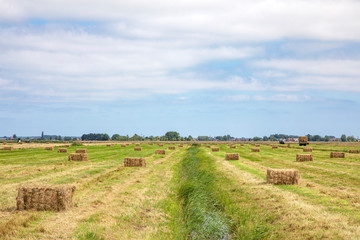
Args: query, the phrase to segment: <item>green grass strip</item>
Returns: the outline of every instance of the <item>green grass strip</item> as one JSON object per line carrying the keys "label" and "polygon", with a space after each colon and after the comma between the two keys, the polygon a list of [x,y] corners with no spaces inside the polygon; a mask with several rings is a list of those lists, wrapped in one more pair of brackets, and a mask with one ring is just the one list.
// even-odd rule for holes
{"label": "green grass strip", "polygon": [[202,158],[196,157],[200,150],[196,146],[190,148],[182,161],[180,170],[181,174],[182,182],[178,191],[178,194],[183,204],[183,215],[186,228],[186,234],[188,239],[229,239],[231,229],[230,228],[231,222],[225,215],[218,199],[216,199],[215,188],[215,175],[213,174],[214,162],[210,161],[206,158]]}

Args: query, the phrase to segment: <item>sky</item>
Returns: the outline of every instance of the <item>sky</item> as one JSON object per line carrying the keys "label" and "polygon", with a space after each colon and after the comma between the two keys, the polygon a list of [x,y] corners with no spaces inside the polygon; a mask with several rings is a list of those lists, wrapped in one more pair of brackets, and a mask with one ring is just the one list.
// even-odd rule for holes
{"label": "sky", "polygon": [[160,136],[169,131],[177,131],[183,136],[216,136],[229,134],[238,137],[268,136],[275,133],[300,135],[313,134],[338,136],[342,134],[360,136],[360,0],[185,0],[179,1],[157,0],[50,0],[0,0],[0,136],[38,136],[42,133],[66,136],[80,136],[85,133],[102,133],[128,135]]}

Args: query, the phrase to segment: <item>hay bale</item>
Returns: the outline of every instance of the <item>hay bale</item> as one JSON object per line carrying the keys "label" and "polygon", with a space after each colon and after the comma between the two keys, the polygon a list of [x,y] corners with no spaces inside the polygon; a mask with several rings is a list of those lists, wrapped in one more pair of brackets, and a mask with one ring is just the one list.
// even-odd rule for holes
{"label": "hay bale", "polygon": [[162,155],[166,154],[166,151],[161,149],[159,149],[155,151],[155,154],[164,154]]}
{"label": "hay bale", "polygon": [[111,144],[106,144],[106,146],[110,147],[114,145]]}
{"label": "hay bale", "polygon": [[254,152],[260,152],[260,148],[252,148],[251,151]]}
{"label": "hay bale", "polygon": [[70,144],[66,144],[64,145],[62,146],[64,147],[70,147]]}
{"label": "hay bale", "polygon": [[158,146],[165,146],[162,144],[158,144]]}
{"label": "hay bale", "polygon": [[239,160],[239,153],[226,153],[226,160]]}
{"label": "hay bale", "polygon": [[349,150],[349,153],[358,154],[359,152],[359,150]]}
{"label": "hay bale", "polygon": [[232,148],[230,149],[235,149],[237,147],[232,145],[228,147]]}
{"label": "hay bale", "polygon": [[183,144],[179,144],[178,147],[182,148],[183,146]]}
{"label": "hay bale", "polygon": [[345,158],[345,153],[343,152],[331,152],[330,157],[331,158]]}
{"label": "hay bale", "polygon": [[146,167],[146,160],[143,158],[130,157],[126,157],[125,159],[124,157],[124,167]]}
{"label": "hay bale", "polygon": [[54,186],[48,185],[50,186],[23,186],[18,189],[18,195],[16,199],[17,205],[17,210],[28,210],[45,211],[49,210],[56,211],[63,211],[68,209],[73,206],[72,198],[75,190],[75,186],[67,185]]}
{"label": "hay bale", "polygon": [[272,146],[272,149],[278,149],[278,146]]}
{"label": "hay bale", "polygon": [[45,147],[44,150],[46,150],[53,151],[54,149],[54,147]]}
{"label": "hay bale", "polygon": [[142,151],[142,147],[136,147],[135,146],[134,151]]}
{"label": "hay bale", "polygon": [[87,149],[76,149],[76,153],[87,153]]}
{"label": "hay bale", "polygon": [[299,178],[300,180],[300,175],[298,171],[299,170],[291,169],[267,169],[267,182],[268,184],[281,185],[291,185],[298,184]]}
{"label": "hay bale", "polygon": [[175,146],[169,146],[168,149],[171,150],[175,150],[176,149]]}
{"label": "hay bale", "polygon": [[299,162],[309,161],[313,161],[313,155],[311,154],[297,154],[296,157],[296,161]]}
{"label": "hay bale", "polygon": [[124,144],[121,144],[121,147],[126,147],[128,145]]}
{"label": "hay bale", "polygon": [[303,152],[312,152],[312,148],[310,147],[304,147],[303,150]]}
{"label": "hay bale", "polygon": [[140,146],[140,143],[137,143],[134,145],[139,146]]}
{"label": "hay bale", "polygon": [[204,146],[207,148],[211,148],[211,146],[209,145]]}
{"label": "hay bale", "polygon": [[68,158],[69,161],[88,161],[87,154],[88,153],[71,153]]}
{"label": "hay bale", "polygon": [[67,153],[68,151],[68,149],[66,148],[58,148],[57,152],[60,153]]}
{"label": "hay bale", "polygon": [[15,149],[11,146],[6,146],[2,148],[4,149],[3,150],[13,151],[11,150]]}
{"label": "hay bale", "polygon": [[220,149],[217,147],[216,148],[212,148],[212,152],[219,152]]}
{"label": "hay bale", "polygon": [[149,145],[153,145],[153,143],[149,143]]}
{"label": "hay bale", "polygon": [[260,147],[260,145],[258,144],[256,144],[255,147]]}

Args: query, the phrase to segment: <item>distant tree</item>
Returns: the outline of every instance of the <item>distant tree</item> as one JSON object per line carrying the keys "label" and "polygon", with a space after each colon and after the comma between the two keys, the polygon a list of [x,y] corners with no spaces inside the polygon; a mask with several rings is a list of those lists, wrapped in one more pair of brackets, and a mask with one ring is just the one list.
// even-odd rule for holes
{"label": "distant tree", "polygon": [[263,141],[268,141],[270,139],[266,136],[264,136],[263,139]]}
{"label": "distant tree", "polygon": [[326,142],[329,142],[330,140],[330,136],[327,136],[327,134],[324,138],[325,143]]}
{"label": "distant tree", "polygon": [[178,132],[174,131],[170,131],[166,133],[165,136],[167,141],[180,141],[180,136]]}
{"label": "distant tree", "polygon": [[13,139],[17,139],[17,135],[15,134],[13,134]]}
{"label": "distant tree", "polygon": [[43,141],[44,137],[44,132],[42,131],[41,138]]}
{"label": "distant tree", "polygon": [[269,141],[277,141],[276,137],[273,135],[271,135],[269,139],[271,140]]}
{"label": "distant tree", "polygon": [[320,135],[315,135],[312,137],[312,141],[321,141],[322,139]]}
{"label": "distant tree", "polygon": [[354,142],[357,140],[353,137],[355,136],[348,136],[347,139],[348,142]]}
{"label": "distant tree", "polygon": [[72,139],[72,137],[66,136],[62,139],[65,141],[71,141]]}
{"label": "distant tree", "polygon": [[342,142],[346,142],[347,140],[346,135],[344,134],[341,135],[341,140]]}
{"label": "distant tree", "polygon": [[120,135],[118,134],[113,134],[111,138],[111,140],[116,141],[118,141],[120,139]]}
{"label": "distant tree", "polygon": [[255,141],[260,141],[263,140],[259,137],[256,136],[252,139]]}
{"label": "distant tree", "polygon": [[198,136],[198,141],[209,141],[209,137],[207,136]]}

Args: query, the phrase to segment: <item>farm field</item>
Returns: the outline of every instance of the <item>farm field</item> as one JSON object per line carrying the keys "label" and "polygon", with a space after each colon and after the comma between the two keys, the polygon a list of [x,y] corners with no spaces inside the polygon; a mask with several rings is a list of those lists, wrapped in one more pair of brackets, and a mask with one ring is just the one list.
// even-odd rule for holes
{"label": "farm field", "polygon": [[[352,149],[360,150],[360,144],[345,145],[311,144],[312,152],[303,152],[303,147],[294,144],[284,145],[272,144],[279,147],[275,150],[268,143],[255,146],[248,143],[230,143],[236,148],[230,148],[229,143],[203,143],[178,147],[179,143],[165,143],[162,147],[155,144],[141,143],[142,151],[134,151],[135,143],[124,147],[119,144],[108,146],[104,144],[90,144],[67,147],[68,153],[57,153],[58,145],[52,151],[44,150],[44,146],[25,147],[9,151],[0,149],[0,239],[360,239],[360,154],[348,153]],[[76,186],[73,199],[74,207],[64,212],[41,211],[16,211],[17,188],[24,185],[40,185],[42,184],[59,185],[68,184]],[[271,185],[266,183],[266,172],[268,168],[281,169],[297,169],[301,177],[298,185]],[[141,157],[146,159],[146,167],[124,167],[124,157]],[[74,153],[76,149],[87,149],[89,161],[68,161],[69,153]],[[309,162],[296,162],[296,154],[313,154],[314,161]],[[226,153],[239,153],[239,160],[225,160]],[[332,151],[346,153],[345,158],[329,158]],[[157,149],[167,150],[165,155],[154,154]],[[261,152],[252,152],[251,148],[259,148]],[[168,146],[176,146],[175,150],[169,150]],[[212,152],[212,147],[216,147],[220,150]]]}

